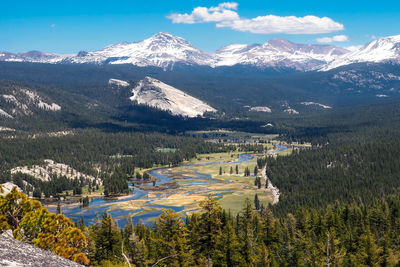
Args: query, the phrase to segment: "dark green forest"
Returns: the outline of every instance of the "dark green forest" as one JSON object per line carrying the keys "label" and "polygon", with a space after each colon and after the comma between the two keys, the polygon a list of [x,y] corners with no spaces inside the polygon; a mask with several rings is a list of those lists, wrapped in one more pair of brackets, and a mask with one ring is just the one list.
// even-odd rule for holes
{"label": "dark green forest", "polygon": [[[44,192],[46,196],[55,196],[63,191],[85,186],[96,187],[85,180],[70,180],[65,177],[54,177],[48,182],[40,181],[28,175],[10,173],[11,169],[18,166],[29,166],[37,164],[43,164],[44,159],[51,159],[55,161],[64,163],[79,171],[99,178],[104,181],[104,185],[107,187],[105,191],[112,193],[126,193],[128,178],[135,175],[135,169],[148,168],[158,165],[176,165],[181,162],[195,157],[196,153],[207,153],[228,151],[233,148],[226,146],[221,146],[204,142],[203,140],[189,137],[168,135],[157,133],[107,133],[96,130],[86,130],[74,132],[68,135],[55,137],[46,135],[34,137],[25,136],[1,140],[0,150],[1,170],[0,182],[13,181],[27,192],[32,192],[32,187],[25,187],[23,180]],[[156,150],[163,147],[174,148],[175,152],[162,153]]]}
{"label": "dark green forest", "polygon": [[141,223],[134,225],[129,221],[123,229],[119,229],[109,214],[103,212],[94,225],[86,227],[83,221],[75,225],[61,214],[53,214],[42,208],[39,203],[28,199],[23,194],[13,191],[5,197],[0,196],[0,231],[11,229],[19,240],[33,243],[39,247],[50,250],[62,256],[86,265],[103,266],[124,266],[128,263],[137,266],[302,266],[398,266],[400,259],[400,199],[398,195],[371,199],[369,206],[359,202],[344,204],[336,202],[321,210],[305,206],[281,217],[275,217],[269,208],[254,209],[249,200],[241,212],[234,216],[221,208],[212,196],[200,203],[201,211],[188,216],[185,220],[171,210],[165,210],[150,228]]}
{"label": "dark green forest", "polygon": [[[28,175],[9,173],[13,167],[41,164],[47,159],[67,164],[76,170],[99,178],[104,186],[104,195],[123,194],[128,192],[128,179],[137,175],[137,170],[162,165],[176,165],[201,153],[227,152],[238,148],[205,142],[199,134],[196,138],[188,131],[224,129],[276,134],[279,140],[287,142],[311,142],[312,148],[295,150],[291,155],[259,158],[257,172],[267,165],[267,175],[280,192],[279,202],[275,205],[261,204],[257,197],[248,201],[238,215],[222,210],[213,196],[200,204],[202,211],[182,217],[168,209],[151,225],[127,223],[123,230],[119,228],[108,213],[100,214],[96,224],[87,227],[83,221],[76,224],[61,214],[51,214],[37,202],[16,191],[6,196],[0,196],[0,231],[12,229],[15,237],[86,265],[123,266],[127,261],[137,266],[327,266],[400,266],[400,102],[394,97],[389,100],[376,100],[375,92],[366,87],[361,95],[342,82],[331,84],[334,71],[321,74],[314,72],[304,74],[255,72],[243,68],[238,76],[230,69],[187,69],[178,67],[175,71],[128,66],[24,64],[0,62],[0,94],[9,94],[14,90],[28,88],[37,92],[45,99],[59,103],[63,108],[60,112],[52,113],[38,109],[30,116],[16,116],[16,120],[1,117],[2,126],[15,128],[15,131],[0,131],[0,183],[12,181],[33,197],[60,197],[67,190],[72,190],[74,195],[82,195],[82,188],[95,188],[100,185],[83,178],[71,180],[63,176],[53,175],[49,181],[40,181]],[[175,117],[166,112],[128,102],[129,88],[124,91],[110,90],[107,84],[109,78],[125,79],[133,83],[150,74],[218,107],[220,113],[204,118],[191,118]],[[334,105],[333,110],[312,110],[295,115],[279,113],[251,113],[245,106],[274,104],[279,108],[285,100],[296,102],[312,100]],[[263,146],[241,145],[239,150],[263,152]],[[389,64],[378,66],[369,65],[369,69],[399,71]],[[51,136],[56,131],[69,131],[67,135]],[[257,171],[246,169],[246,176]],[[397,86],[397,82],[392,82],[386,86]],[[161,152],[158,148],[168,148],[167,152]],[[11,103],[1,100],[5,107]],[[272,127],[262,127],[271,122]],[[357,71],[366,72],[361,66]]]}

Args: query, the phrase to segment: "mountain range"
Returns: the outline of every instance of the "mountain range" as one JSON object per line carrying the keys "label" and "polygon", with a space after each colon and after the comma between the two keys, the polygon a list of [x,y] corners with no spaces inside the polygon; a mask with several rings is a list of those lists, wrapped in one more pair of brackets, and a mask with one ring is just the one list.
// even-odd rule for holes
{"label": "mountain range", "polygon": [[64,63],[116,64],[131,64],[141,67],[147,67],[152,66],[167,69],[173,69],[175,65],[206,66],[214,67],[244,65],[264,69],[268,68],[279,69],[292,69],[297,71],[328,70],[353,63],[370,62],[400,62],[400,35],[381,38],[375,40],[358,49],[351,51],[345,48],[329,45],[298,44],[282,39],[274,39],[262,44],[234,44],[226,46],[212,53],[205,52],[195,47],[184,39],[165,32],[161,32],[143,41],[130,43],[126,42],[110,45],[100,50],[91,52],[81,51],[74,55],[47,53],[36,51],[15,54],[6,52],[0,52],[0,61],[26,62],[49,63],[57,64]]}

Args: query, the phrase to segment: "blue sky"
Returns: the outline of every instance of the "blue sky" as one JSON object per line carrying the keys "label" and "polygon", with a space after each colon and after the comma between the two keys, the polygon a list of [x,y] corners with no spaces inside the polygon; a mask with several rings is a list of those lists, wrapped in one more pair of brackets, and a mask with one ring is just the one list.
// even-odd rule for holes
{"label": "blue sky", "polygon": [[[206,51],[213,51],[225,45],[233,43],[263,43],[271,39],[278,37],[301,43],[330,42],[335,45],[345,46],[362,45],[374,39],[372,38],[400,34],[400,1],[346,1],[342,0],[332,1],[315,0],[311,1],[235,1],[228,5],[219,5],[225,1],[160,1],[156,0],[146,1],[110,1],[87,1],[83,0],[55,1],[2,0],[0,18],[0,51],[19,52],[35,50],[59,53],[75,53],[81,50],[91,51],[100,49],[110,44],[126,41],[130,42],[142,40],[162,31],[183,37],[197,47]],[[203,16],[191,11],[197,7],[207,8],[207,13]],[[278,21],[278,26],[268,26],[271,21]],[[303,21],[305,16],[312,16],[311,20]],[[313,23],[303,28],[304,23]],[[322,17],[328,17],[323,22]],[[290,20],[287,16],[294,16]]]}

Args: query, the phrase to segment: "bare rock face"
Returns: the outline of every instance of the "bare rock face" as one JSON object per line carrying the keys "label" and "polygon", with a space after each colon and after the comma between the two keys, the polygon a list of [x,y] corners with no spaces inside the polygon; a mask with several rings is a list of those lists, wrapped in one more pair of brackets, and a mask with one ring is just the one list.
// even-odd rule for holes
{"label": "bare rock face", "polygon": [[16,118],[14,117],[31,115],[36,113],[40,110],[43,110],[51,112],[57,112],[61,110],[61,106],[54,102],[49,98],[37,92],[23,87],[17,86],[9,86],[1,89],[0,98],[0,117],[10,119]]}
{"label": "bare rock face", "polygon": [[28,266],[38,267],[49,266],[62,266],[75,267],[84,266],[56,255],[49,251],[43,250],[34,246],[17,240],[13,238],[11,231],[6,231],[0,235],[0,266],[7,266],[11,267]]}
{"label": "bare rock face", "polygon": [[163,110],[169,111],[174,115],[178,115],[186,117],[191,117],[202,116],[206,112],[216,112],[216,110],[204,102],[176,88],[150,77],[145,77],[143,80],[139,81],[136,87],[132,91],[131,101],[135,101],[140,104],[143,104]]}

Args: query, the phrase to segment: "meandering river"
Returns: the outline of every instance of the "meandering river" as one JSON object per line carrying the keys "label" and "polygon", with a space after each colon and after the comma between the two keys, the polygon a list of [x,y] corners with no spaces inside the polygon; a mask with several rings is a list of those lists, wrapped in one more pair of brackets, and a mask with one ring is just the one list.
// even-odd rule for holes
{"label": "meandering river", "polygon": [[[127,216],[131,217],[134,225],[141,220],[146,224],[151,223],[151,219],[159,216],[164,208],[172,209],[177,212],[182,211],[185,206],[176,206],[158,205],[153,203],[154,197],[150,201],[148,197],[150,193],[155,194],[155,198],[162,199],[169,190],[161,193],[150,190],[141,190],[129,184],[131,191],[130,195],[114,200],[106,199],[103,197],[98,197],[91,200],[88,207],[82,207],[77,203],[67,204],[62,202],[61,212],[67,216],[74,220],[79,220],[82,216],[86,224],[91,224],[95,222],[97,216],[106,211],[111,214],[112,218],[117,218],[119,226],[122,227],[125,225]],[[174,181],[173,176],[178,174],[176,173],[172,174],[173,168],[161,168],[149,171],[149,174],[157,178],[156,185],[162,185],[166,183]],[[175,168],[205,165],[225,165],[238,164],[255,160],[251,154],[241,154],[236,161],[226,162],[198,163],[180,165]],[[213,182],[211,175],[197,172],[193,172],[189,174],[185,172],[185,178],[187,178],[188,184],[204,184]],[[135,200],[140,200],[144,201],[143,205],[147,207],[154,208],[154,210],[145,213],[141,207],[134,210],[125,209],[117,205]],[[288,147],[274,143],[277,148],[273,150],[268,151],[268,153],[283,151]],[[50,206],[48,211],[55,212],[56,207]],[[189,192],[194,194],[198,194],[201,192]]]}

